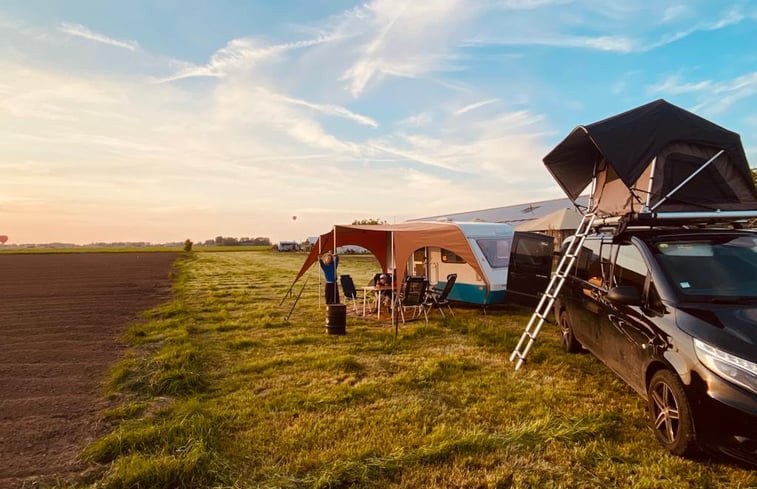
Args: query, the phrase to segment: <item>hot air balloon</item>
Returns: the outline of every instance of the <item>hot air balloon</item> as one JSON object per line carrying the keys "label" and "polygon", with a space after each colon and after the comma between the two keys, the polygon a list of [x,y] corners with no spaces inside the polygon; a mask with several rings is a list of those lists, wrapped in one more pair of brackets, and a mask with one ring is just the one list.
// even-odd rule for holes
{"label": "hot air balloon", "polygon": [[4,235],[0,235],[0,244],[3,244],[7,242],[8,238],[8,236]]}
{"label": "hot air balloon", "polygon": [[295,216],[292,216],[292,220],[296,220],[297,218],[296,214]]}

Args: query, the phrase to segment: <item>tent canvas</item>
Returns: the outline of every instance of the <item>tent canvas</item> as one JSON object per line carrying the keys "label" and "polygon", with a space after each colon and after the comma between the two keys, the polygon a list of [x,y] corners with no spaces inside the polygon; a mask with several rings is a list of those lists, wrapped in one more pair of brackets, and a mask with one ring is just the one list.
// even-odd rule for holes
{"label": "tent canvas", "polygon": [[584,216],[574,208],[563,208],[553,212],[543,217],[531,220],[519,225],[514,228],[518,231],[524,231],[537,232],[551,230],[559,231],[568,230],[573,231],[577,229]]}
{"label": "tent canvas", "polygon": [[739,135],[663,100],[659,100],[591,124],[577,127],[543,159],[548,170],[573,202],[590,183],[594,183],[589,211],[615,216],[654,210],[662,212],[743,211],[757,209],[757,194]]}

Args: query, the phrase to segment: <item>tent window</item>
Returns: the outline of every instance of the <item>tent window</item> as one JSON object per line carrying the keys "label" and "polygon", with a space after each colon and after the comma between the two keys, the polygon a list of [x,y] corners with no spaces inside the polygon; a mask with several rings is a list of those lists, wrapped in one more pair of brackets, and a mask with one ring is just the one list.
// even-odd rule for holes
{"label": "tent window", "polygon": [[463,264],[466,263],[464,259],[451,251],[445,249],[441,249],[441,254],[442,262],[447,263],[459,263]]}
{"label": "tent window", "polygon": [[[669,200],[673,203],[677,202],[709,204],[738,203],[738,198],[731,187],[715,168],[719,161],[715,160],[671,196]],[[709,159],[681,153],[671,153],[666,160],[664,168],[663,180],[665,189],[672,190],[702,166]]]}
{"label": "tent window", "polygon": [[489,264],[493,268],[500,268],[507,267],[509,263],[510,253],[510,239],[477,239],[476,242],[483,253]]}

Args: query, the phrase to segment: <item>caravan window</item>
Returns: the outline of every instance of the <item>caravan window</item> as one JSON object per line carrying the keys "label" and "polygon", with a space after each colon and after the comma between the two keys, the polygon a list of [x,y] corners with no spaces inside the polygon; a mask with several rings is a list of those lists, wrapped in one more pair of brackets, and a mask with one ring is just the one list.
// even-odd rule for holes
{"label": "caravan window", "polygon": [[445,249],[441,249],[441,254],[442,262],[447,263],[459,263],[463,264],[466,263],[464,259],[451,251]]}
{"label": "caravan window", "polygon": [[486,239],[477,239],[476,242],[486,258],[489,264],[493,268],[502,268],[508,266],[510,253],[510,239],[494,238],[488,238]]}

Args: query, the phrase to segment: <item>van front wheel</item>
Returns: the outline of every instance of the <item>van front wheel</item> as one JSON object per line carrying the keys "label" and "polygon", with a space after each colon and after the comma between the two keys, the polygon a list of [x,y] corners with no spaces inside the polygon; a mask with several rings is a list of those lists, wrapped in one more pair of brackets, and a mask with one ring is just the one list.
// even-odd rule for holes
{"label": "van front wheel", "polygon": [[670,453],[680,456],[688,456],[696,451],[695,433],[693,420],[688,400],[681,382],[677,375],[669,370],[659,370],[653,376],[648,386],[648,402],[650,421],[656,437]]}

